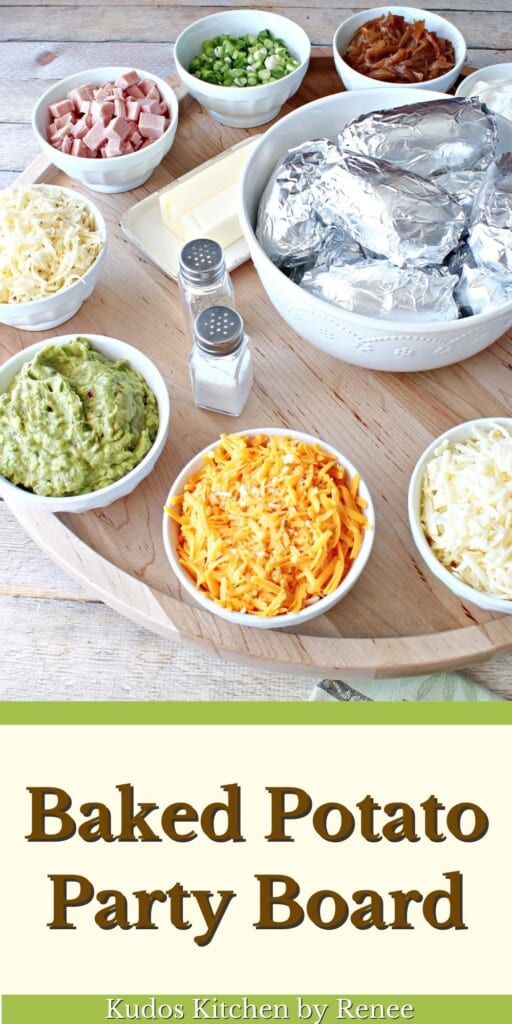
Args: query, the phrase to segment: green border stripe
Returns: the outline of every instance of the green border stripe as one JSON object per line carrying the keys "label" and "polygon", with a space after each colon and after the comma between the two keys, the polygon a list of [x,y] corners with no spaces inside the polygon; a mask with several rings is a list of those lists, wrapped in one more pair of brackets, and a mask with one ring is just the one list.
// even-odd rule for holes
{"label": "green border stripe", "polygon": [[[314,1016],[307,1018],[305,1007],[315,1003],[326,1003],[330,1006],[323,1019],[323,1024],[334,1024],[342,1020],[411,1020],[416,1024],[500,1024],[512,1018],[512,996],[506,995],[369,995],[334,995],[295,996],[291,995],[222,996],[196,997],[226,1002],[228,1007],[237,1006],[237,1000],[247,999],[253,1007],[261,1008],[265,1004],[271,1007],[271,1013],[260,1016],[252,1010],[250,1016],[225,1017],[230,1020],[289,1021],[293,1024],[304,1020],[314,1024]],[[134,995],[15,996],[2,997],[3,1024],[94,1024],[102,1024],[107,1020],[137,1019],[142,1020],[183,1020],[183,1024],[207,1019],[194,1014],[193,997],[173,995],[144,996]],[[123,1000],[117,1004],[116,1014],[131,1012],[130,1017],[112,1015],[108,999]],[[275,1004],[284,1006],[288,1016],[280,1015],[272,1009]],[[182,1018],[175,1015],[174,1009],[178,1003],[185,1009]],[[352,1008],[347,1001],[339,1009],[338,998],[352,1001]],[[382,1006],[386,1012],[384,1017],[379,1009],[370,1010],[372,1004],[376,1007]],[[302,1000],[303,1016],[298,1013],[298,1000]],[[173,1007],[173,1016],[167,1016],[167,1007]],[[135,1016],[134,1008],[138,1006],[140,1015]],[[361,1006],[358,1016],[354,1009]]]}
{"label": "green border stripe", "polygon": [[286,703],[264,702],[43,702],[0,702],[0,725],[270,725],[323,725],[333,724],[356,725],[507,725],[512,723],[512,702],[497,703],[433,702],[418,703],[396,702],[324,702],[295,702]]}

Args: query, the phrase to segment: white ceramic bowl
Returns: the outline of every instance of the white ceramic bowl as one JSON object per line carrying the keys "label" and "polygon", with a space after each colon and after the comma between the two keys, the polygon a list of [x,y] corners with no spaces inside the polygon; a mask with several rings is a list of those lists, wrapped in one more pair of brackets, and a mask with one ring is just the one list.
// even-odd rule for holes
{"label": "white ceramic bowl", "polygon": [[[410,88],[424,88],[440,91],[447,91],[458,78],[466,58],[466,43],[460,31],[450,22],[436,13],[410,7],[392,5],[373,8],[355,13],[340,24],[333,37],[333,56],[336,69],[346,89],[377,88],[387,85],[399,90]],[[426,29],[433,31],[441,38],[449,40],[454,47],[455,65],[450,71],[432,80],[419,83],[386,83],[357,72],[345,62],[344,57],[349,44],[357,30],[367,22],[388,13],[403,16],[406,22],[424,20]]]}
{"label": "white ceramic bowl", "polygon": [[470,420],[459,424],[440,435],[429,445],[418,460],[411,476],[408,493],[408,513],[411,532],[418,551],[432,574],[451,590],[455,595],[465,602],[470,602],[482,609],[512,614],[512,601],[492,593],[478,590],[462,581],[440,562],[433,551],[421,524],[420,508],[423,480],[426,468],[444,440],[452,443],[464,441],[471,437],[474,427],[486,431],[494,425],[502,425],[512,432],[512,418],[495,417]]}
{"label": "white ceramic bowl", "polygon": [[47,191],[63,192],[71,198],[80,200],[91,212],[102,241],[101,249],[95,261],[79,280],[52,295],[29,302],[17,303],[0,303],[0,322],[19,329],[33,331],[50,329],[59,325],[72,318],[92,292],[100,276],[106,253],[107,241],[107,230],[104,218],[97,206],[87,197],[63,187],[50,185],[38,186],[37,184],[28,186],[31,190],[41,188]]}
{"label": "white ceramic bowl", "polygon": [[[178,525],[165,512],[163,519],[163,537],[165,550],[171,566],[179,581],[187,592],[204,609],[234,624],[259,628],[298,628],[305,622],[330,610],[350,591],[364,570],[369,558],[373,544],[375,529],[375,514],[372,500],[365,481],[360,480],[359,494],[368,502],[364,510],[368,523],[359,553],[345,578],[333,593],[304,608],[301,612],[268,617],[261,617],[240,612],[229,611],[216,603],[198,589],[190,576],[182,567],[177,557]],[[344,466],[351,479],[358,471],[339,450],[313,436],[298,431],[271,427],[264,427],[237,431],[244,436],[253,436],[258,434],[288,436],[313,444],[317,444],[330,453]],[[173,498],[181,494],[188,479],[202,468],[205,454],[218,446],[218,439],[198,453],[181,471],[171,487],[166,504],[170,504]]]}
{"label": "white ceramic bowl", "polygon": [[[284,103],[297,91],[306,73],[309,63],[311,48],[310,40],[302,28],[292,20],[267,10],[229,10],[206,16],[194,22],[179,34],[174,47],[174,57],[177,73],[189,93],[219,122],[236,127],[251,127],[264,124],[276,117]],[[242,87],[214,85],[203,81],[188,72],[188,68],[193,58],[200,52],[202,43],[219,35],[228,33],[237,36],[255,34],[267,28],[275,38],[282,38],[290,53],[300,61],[299,67],[281,79],[260,86]]]}
{"label": "white ceramic bowl", "polygon": [[[0,475],[0,495],[7,500],[11,499],[15,502],[22,502],[28,506],[50,512],[81,512],[104,507],[129,494],[152,470],[164,447],[168,433],[170,417],[170,403],[166,385],[160,372],[152,361],[138,349],[120,340],[100,335],[86,334],[93,347],[111,360],[126,360],[133,369],[141,373],[157,399],[159,418],[157,435],[151,448],[137,466],[120,479],[100,489],[79,495],[63,497],[41,496],[18,487]],[[25,363],[34,357],[38,351],[48,345],[63,345],[81,335],[75,333],[43,340],[17,353],[0,366],[0,394],[6,391],[11,381]]]}
{"label": "white ceramic bowl", "polygon": [[177,129],[179,109],[177,97],[169,84],[164,80],[149,72],[137,69],[141,77],[155,82],[170,112],[170,123],[164,134],[149,145],[133,153],[109,158],[86,158],[63,153],[48,142],[47,131],[50,119],[49,105],[65,98],[69,90],[84,84],[100,85],[118,78],[122,73],[133,69],[127,66],[105,66],[78,72],[59,81],[46,90],[35,105],[32,116],[32,127],[39,144],[51,162],[70,177],[77,180],[92,190],[104,193],[114,193],[126,191],[136,188],[147,180],[172,146]]}
{"label": "white ceramic bowl", "polygon": [[[255,227],[259,202],[265,186],[275,165],[289,148],[310,139],[328,137],[335,140],[339,131],[356,116],[380,109],[388,109],[398,105],[442,98],[444,94],[403,88],[398,102],[396,87],[343,92],[314,101],[289,114],[267,130],[250,154],[241,176],[239,208],[240,219],[251,257],[267,295],[279,314],[299,336],[329,354],[350,363],[372,369],[402,372],[432,369],[458,362],[484,349],[503,334],[512,324],[512,300],[491,311],[446,323],[424,323],[420,325],[380,319],[346,311],[309,293],[293,282],[273,264],[256,238]],[[512,123],[497,115],[499,127],[499,151],[512,149]]]}
{"label": "white ceramic bowl", "polygon": [[[511,119],[512,115],[512,62],[505,62],[482,68],[467,76],[457,87],[455,95],[461,97],[465,97],[477,95],[483,100],[490,109]],[[502,94],[497,101],[492,91],[498,82],[507,82],[507,95]]]}

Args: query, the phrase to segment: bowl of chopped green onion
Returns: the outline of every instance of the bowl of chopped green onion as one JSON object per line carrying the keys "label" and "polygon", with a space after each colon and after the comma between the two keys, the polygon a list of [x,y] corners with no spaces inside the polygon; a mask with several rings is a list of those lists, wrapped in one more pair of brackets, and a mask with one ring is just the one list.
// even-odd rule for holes
{"label": "bowl of chopped green onion", "polygon": [[236,127],[252,127],[264,124],[276,117],[284,103],[297,91],[308,69],[311,47],[309,37],[298,24],[287,18],[268,11],[250,10],[221,11],[197,20],[180,33],[174,47],[174,57],[177,74],[189,93],[219,122]]}

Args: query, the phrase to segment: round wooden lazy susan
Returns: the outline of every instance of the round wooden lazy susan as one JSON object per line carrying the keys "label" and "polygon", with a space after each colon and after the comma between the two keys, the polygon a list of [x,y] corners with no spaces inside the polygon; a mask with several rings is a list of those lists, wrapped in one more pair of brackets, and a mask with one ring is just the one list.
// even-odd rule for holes
{"label": "round wooden lazy susan", "polygon": [[[95,197],[107,221],[109,241],[104,273],[91,298],[65,327],[66,332],[103,334],[120,338],[142,349],[154,360],[167,381],[171,402],[171,425],[168,443],[153,472],[132,494],[106,509],[63,517],[26,510],[20,502],[8,502],[21,525],[50,556],[110,606],[160,635],[197,645],[230,661],[248,661],[282,670],[349,679],[403,676],[473,664],[512,646],[512,616],[497,616],[462,603],[426,572],[417,554],[407,521],[407,488],[414,463],[432,439],[454,424],[472,418],[510,415],[512,393],[512,332],[472,359],[432,372],[394,374],[364,370],[335,360],[310,346],[285,325],[268,301],[250,261],[238,266],[232,274],[238,308],[253,340],[256,385],[239,419],[200,410],[193,405],[188,375],[189,340],[185,332],[177,284],[126,239],[119,222],[131,206],[216,154],[252,134],[217,124],[188,96],[180,102],[180,121],[174,146],[149,182],[133,192]],[[327,615],[311,621],[301,634],[237,627],[198,608],[178,586],[165,556],[161,534],[162,509],[173,479],[193,455],[224,433],[263,426],[283,426],[312,434],[339,448],[359,468],[370,489],[377,512],[375,542],[367,569],[347,597]],[[316,58],[300,91],[284,111],[341,88],[330,59]],[[20,176],[22,182],[45,181],[80,188],[40,157]],[[5,328],[0,339],[1,360],[36,340],[32,334]],[[52,331],[37,336],[51,338]]]}

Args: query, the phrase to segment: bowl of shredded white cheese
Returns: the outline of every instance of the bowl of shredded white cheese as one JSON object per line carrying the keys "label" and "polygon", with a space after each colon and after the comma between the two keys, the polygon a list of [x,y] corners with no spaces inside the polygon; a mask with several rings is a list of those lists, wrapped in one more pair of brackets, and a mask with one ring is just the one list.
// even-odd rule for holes
{"label": "bowl of shredded white cheese", "polygon": [[0,322],[23,330],[46,330],[62,324],[73,316],[92,292],[98,280],[106,252],[107,232],[105,221],[99,209],[89,199],[70,189],[55,185],[34,184],[30,185],[14,185],[0,191]]}
{"label": "bowl of shredded white cheese", "polygon": [[470,420],[451,428],[432,442],[418,461],[411,476],[408,497],[409,524],[418,550],[431,572],[462,600],[491,611],[512,613],[512,418],[497,417]]}

